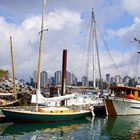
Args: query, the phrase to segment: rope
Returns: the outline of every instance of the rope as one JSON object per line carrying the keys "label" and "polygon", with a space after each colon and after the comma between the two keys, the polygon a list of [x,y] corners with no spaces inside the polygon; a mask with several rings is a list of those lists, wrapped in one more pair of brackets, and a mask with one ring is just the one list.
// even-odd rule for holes
{"label": "rope", "polygon": [[116,71],[116,73],[120,73],[118,69],[117,65],[116,65],[114,60],[109,49],[108,44],[104,39],[102,35],[98,25],[97,24],[96,22],[97,29],[102,40],[104,44],[104,45],[106,48],[111,59],[111,61],[112,61]]}

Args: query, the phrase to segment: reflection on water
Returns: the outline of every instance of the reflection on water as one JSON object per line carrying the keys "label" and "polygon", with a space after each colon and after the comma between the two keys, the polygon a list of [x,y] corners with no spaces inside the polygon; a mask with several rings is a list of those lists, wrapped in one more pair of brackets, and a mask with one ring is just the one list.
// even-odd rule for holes
{"label": "reflection on water", "polygon": [[140,116],[119,116],[121,117],[111,118],[106,117],[102,118],[97,117],[95,118],[89,118],[70,121],[50,123],[26,124],[18,124],[20,123],[14,124],[7,123],[5,124],[0,124],[0,140],[29,140],[64,140],[62,139],[71,140],[139,140],[140,138]]}
{"label": "reflection on water", "polygon": [[140,116],[138,115],[134,116],[119,116],[115,118],[108,118],[106,122],[106,124],[103,131],[102,132],[102,136],[106,137],[111,140],[139,140],[140,138]]}
{"label": "reflection on water", "polygon": [[71,138],[75,132],[75,130],[77,130],[83,127],[89,123],[91,119],[90,117],[88,121],[88,119],[83,119],[68,121],[63,122],[45,123],[29,124],[31,123],[23,124],[17,123],[10,125],[2,130],[4,131],[2,132],[1,133],[0,139],[13,139],[13,136],[15,140],[18,139],[22,140],[24,139],[29,140],[27,139],[38,140],[43,139],[47,140],[54,139],[62,139],[64,138],[71,139]]}

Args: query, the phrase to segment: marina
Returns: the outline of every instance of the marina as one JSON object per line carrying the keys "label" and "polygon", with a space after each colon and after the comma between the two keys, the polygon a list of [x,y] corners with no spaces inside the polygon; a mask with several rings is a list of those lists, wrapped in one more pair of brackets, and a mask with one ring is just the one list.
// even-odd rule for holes
{"label": "marina", "polygon": [[[140,140],[140,75],[139,71],[140,67],[139,61],[140,49],[140,34],[138,31],[140,24],[140,10],[135,7],[135,2],[125,1],[94,1],[90,0],[85,2],[84,0],[66,2],[63,0],[56,1],[50,0],[40,0],[24,2],[25,1],[18,2],[16,0],[13,2],[8,1],[1,2],[0,11],[0,39],[1,43],[0,60],[0,140]],[[101,23],[103,30],[99,28]],[[130,4],[132,9],[129,8]]]}

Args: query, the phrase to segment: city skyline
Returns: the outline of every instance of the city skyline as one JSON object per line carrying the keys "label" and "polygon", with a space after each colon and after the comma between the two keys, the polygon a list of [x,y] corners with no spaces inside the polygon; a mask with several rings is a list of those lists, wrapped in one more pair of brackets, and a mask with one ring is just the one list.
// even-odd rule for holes
{"label": "city skyline", "polygon": [[[62,51],[64,48],[68,50],[68,70],[76,74],[78,79],[84,75],[86,66],[84,62],[83,54],[86,54],[84,43],[85,38],[91,19],[91,11],[93,6],[96,13],[97,21],[102,32],[102,35],[107,42],[113,59],[113,62],[109,58],[105,48],[104,49],[103,44],[100,40],[99,46],[102,73],[104,78],[106,73],[109,73],[113,75],[120,75],[124,76],[125,74],[133,76],[137,75],[138,76],[140,75],[139,71],[140,65],[138,62],[138,56],[136,55],[138,43],[133,41],[135,36],[138,40],[140,35],[138,30],[140,26],[140,9],[138,5],[139,1],[135,0],[92,0],[87,1],[83,0],[71,1],[67,2],[64,0],[58,0],[57,2],[53,0],[47,0],[47,6],[45,22],[45,29],[49,30],[44,34],[43,45],[42,61],[41,66],[42,70],[47,71],[52,75],[55,70],[61,70],[62,56]],[[0,21],[1,31],[0,38],[1,42],[0,61],[0,67],[10,71],[10,78],[11,76],[11,61],[10,57],[9,40],[11,34],[13,38],[13,47],[15,62],[15,74],[18,79],[24,79],[29,80],[28,77],[32,76],[32,71],[37,68],[38,51],[39,43],[39,37],[38,33],[40,30],[41,17],[42,1],[38,0],[23,1],[13,0],[14,1],[7,0],[3,1],[1,0],[0,11]],[[114,62],[119,69],[116,73],[113,63]],[[92,73],[92,66],[90,66],[90,73]]]}
{"label": "city skyline", "polygon": [[[133,79],[135,83],[136,82],[139,86],[140,82],[140,77],[130,77],[129,75],[125,75],[123,78],[121,75],[111,75],[108,73],[107,72],[105,79],[101,79],[103,80],[103,82],[110,84],[116,83],[117,84],[121,84],[128,85],[131,80],[132,83]],[[57,71],[53,73],[55,74],[53,76],[49,76],[49,73],[45,71],[41,71],[40,76],[41,74],[41,84],[42,82],[41,87],[44,88],[49,86],[47,85],[61,85],[62,83],[62,72],[57,70]],[[80,81],[81,86],[87,86],[92,85],[93,87],[93,80],[89,80],[89,78],[85,75],[82,76],[81,79],[78,80],[76,75],[75,74],[68,71],[66,73],[67,77],[66,75],[66,85],[71,86],[77,86]],[[37,83],[37,71],[33,71],[33,74],[30,80],[32,84],[32,78],[34,83]],[[99,82],[102,81],[98,78],[96,78],[96,86],[99,80]],[[21,80],[23,80],[22,78]]]}

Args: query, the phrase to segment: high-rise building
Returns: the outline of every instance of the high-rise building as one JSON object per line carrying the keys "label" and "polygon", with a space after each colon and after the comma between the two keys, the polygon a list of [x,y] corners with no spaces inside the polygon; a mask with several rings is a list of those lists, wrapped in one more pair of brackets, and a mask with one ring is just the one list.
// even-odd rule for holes
{"label": "high-rise building", "polygon": [[37,83],[37,71],[33,71],[33,82]]}
{"label": "high-rise building", "polygon": [[48,75],[46,71],[42,71],[41,73],[41,77],[40,84],[42,88],[46,88],[48,83]]}
{"label": "high-rise building", "polygon": [[72,72],[71,77],[72,75],[72,81],[71,85],[75,85],[76,87],[77,83],[77,78],[76,77]]}
{"label": "high-rise building", "polygon": [[130,76],[126,75],[125,77],[124,75],[123,82],[124,84],[128,84],[130,79]]}
{"label": "high-rise building", "polygon": [[49,84],[51,85],[55,85],[55,77],[50,77]]}
{"label": "high-rise building", "polygon": [[110,82],[112,85],[115,81],[115,78],[113,77],[110,78]]}
{"label": "high-rise building", "polygon": [[55,74],[55,83],[56,85],[60,85],[62,80],[60,79],[62,79],[61,76],[62,78],[61,74],[62,76],[61,71],[56,71]]}
{"label": "high-rise building", "polygon": [[110,82],[110,74],[106,74],[106,80],[109,84]]}
{"label": "high-rise building", "polygon": [[138,84],[140,84],[140,77],[138,77]]}
{"label": "high-rise building", "polygon": [[120,75],[116,75],[115,78],[115,83],[122,83],[122,79]]}
{"label": "high-rise building", "polygon": [[88,79],[88,77],[87,76],[83,76],[82,79],[82,86],[89,86]]}
{"label": "high-rise building", "polygon": [[66,74],[66,85],[71,85],[72,81],[72,77],[71,73],[67,71]]}

